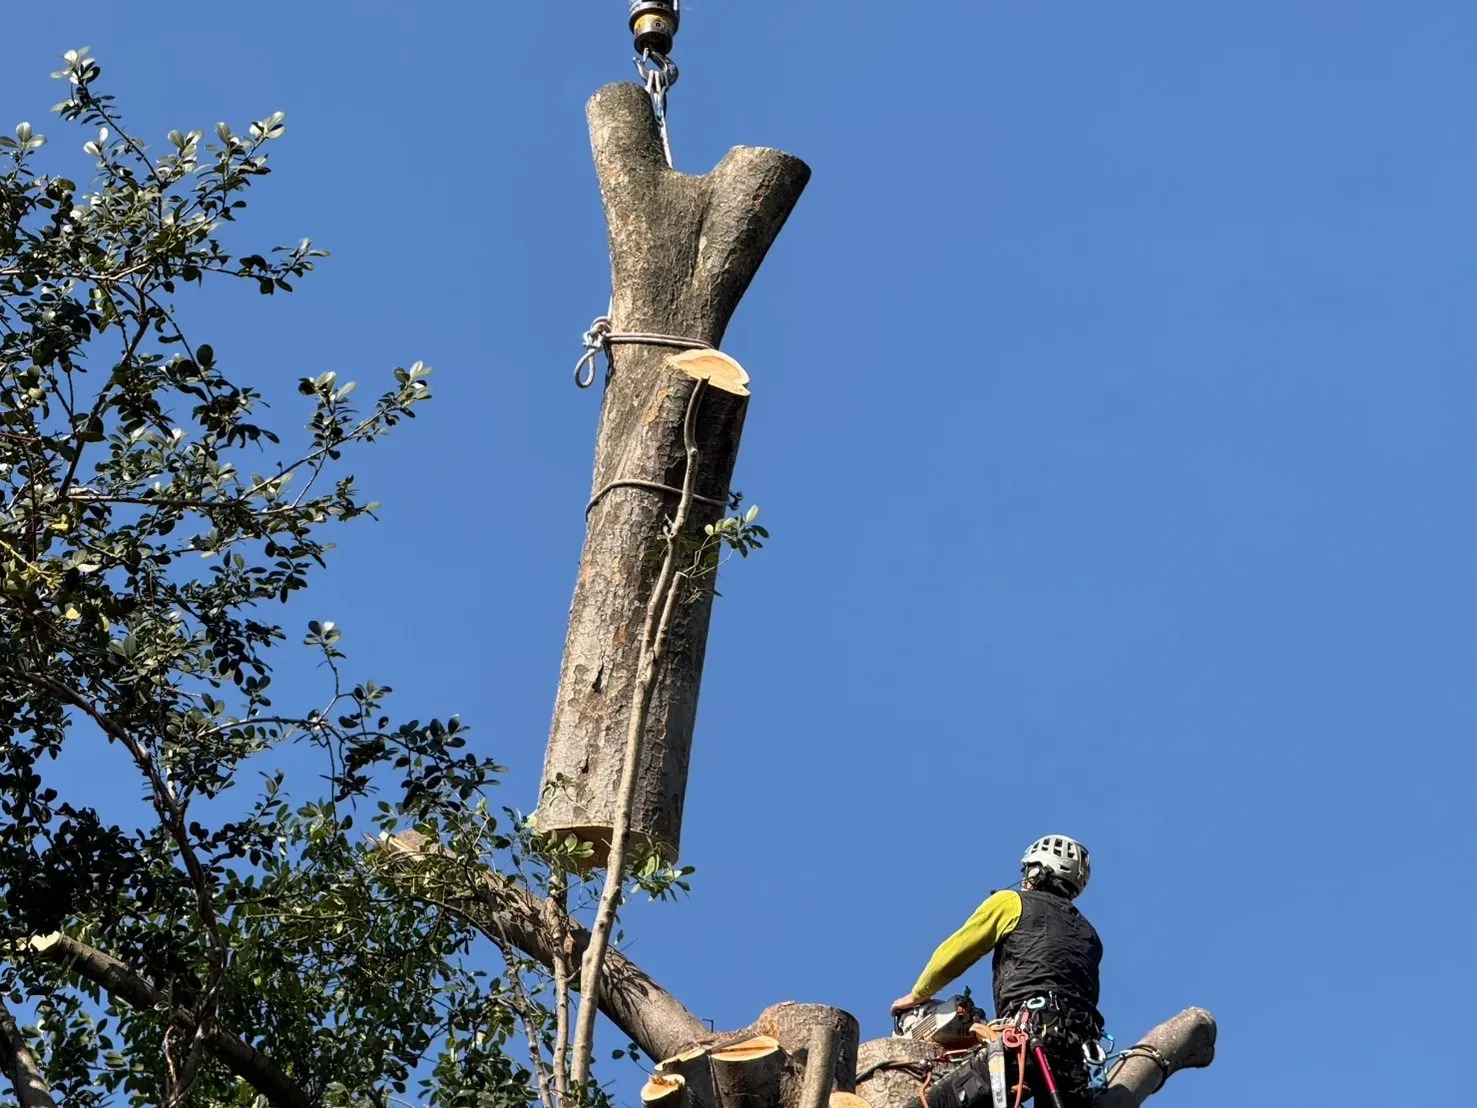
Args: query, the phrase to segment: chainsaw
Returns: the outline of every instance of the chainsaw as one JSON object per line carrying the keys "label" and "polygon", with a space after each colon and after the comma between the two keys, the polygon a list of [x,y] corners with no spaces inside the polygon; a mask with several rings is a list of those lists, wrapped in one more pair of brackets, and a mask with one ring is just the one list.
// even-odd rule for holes
{"label": "chainsaw", "polygon": [[921,1004],[899,1011],[894,1018],[894,1028],[897,1035],[936,1044],[946,1049],[961,1049],[978,1045],[969,1030],[973,1024],[987,1022],[988,1016],[973,1004],[967,995],[958,995],[947,999],[926,1001]]}

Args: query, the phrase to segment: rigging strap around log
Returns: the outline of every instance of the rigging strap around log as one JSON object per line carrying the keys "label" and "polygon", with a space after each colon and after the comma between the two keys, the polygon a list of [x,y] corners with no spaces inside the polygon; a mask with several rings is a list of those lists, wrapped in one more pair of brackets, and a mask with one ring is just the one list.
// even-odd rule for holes
{"label": "rigging strap around log", "polygon": [[574,378],[578,387],[584,389],[592,386],[595,375],[595,360],[603,352],[609,362],[613,345],[651,345],[693,350],[710,349],[710,343],[685,337],[643,332],[615,332],[609,314],[596,318],[582,337],[584,352],[575,367]]}
{"label": "rigging strap around log", "polygon": [[1170,1063],[1158,1049],[1148,1043],[1139,1043],[1119,1053],[1113,1061],[1112,1069],[1106,1074],[1106,1081],[1111,1081],[1120,1066],[1130,1058],[1139,1057],[1152,1061],[1160,1070],[1162,1087],[1172,1073]]}

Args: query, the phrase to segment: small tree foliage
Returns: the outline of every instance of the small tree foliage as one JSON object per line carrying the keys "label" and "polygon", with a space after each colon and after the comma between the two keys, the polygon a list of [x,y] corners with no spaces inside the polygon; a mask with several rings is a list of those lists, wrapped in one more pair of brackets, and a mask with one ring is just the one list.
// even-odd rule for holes
{"label": "small tree foliage", "polygon": [[[503,1049],[516,1024],[504,981],[471,967],[467,924],[404,893],[367,859],[354,814],[377,791],[390,818],[437,831],[450,819],[496,832],[479,794],[499,769],[469,749],[459,720],[396,721],[387,708],[390,688],[346,676],[339,628],[314,622],[303,639],[326,662],[327,686],[315,705],[281,704],[273,691],[273,652],[291,638],[274,613],[328,563],[327,527],[374,512],[339,463],[356,448],[385,436],[429,398],[427,366],[397,367],[381,394],[361,404],[352,384],[327,371],[300,381],[310,412],[305,435],[285,437],[258,421],[261,396],[233,372],[206,337],[188,332],[176,306],[193,285],[235,279],[264,294],[287,293],[325,255],[308,241],[259,253],[226,242],[286,125],[280,112],[247,126],[171,132],[157,151],[134,136],[99,82],[100,67],[85,49],[64,55],[61,120],[82,127],[92,180],[83,185],[37,165],[45,139],[27,122],[0,140],[0,833],[1,993],[31,1016],[33,1044],[57,1096],[68,1104],[248,1103],[260,1094],[209,1049],[221,1034],[251,1043],[311,1101],[399,1096],[417,1074],[416,1099],[431,1104],[526,1104],[529,1073]],[[151,819],[136,830],[59,793],[52,761],[71,748],[114,774],[121,801],[143,793]],[[139,1005],[54,952],[53,933],[114,959],[155,992],[158,1003]],[[291,743],[319,749],[330,772],[290,784],[270,755]]]}
{"label": "small tree foliage", "polygon": [[[560,936],[594,905],[586,844],[535,834],[516,810],[493,810],[485,794],[502,768],[470,747],[460,719],[396,720],[388,686],[350,675],[340,627],[322,620],[290,634],[282,607],[329,565],[331,527],[375,512],[342,465],[358,449],[387,435],[430,398],[426,365],[395,367],[378,396],[365,400],[332,370],[300,379],[307,427],[290,435],[259,422],[262,398],[205,336],[188,329],[179,307],[196,285],[241,283],[262,294],[290,293],[325,254],[308,240],[260,252],[237,245],[250,192],[269,174],[268,149],[286,133],[280,111],[246,126],[171,131],[157,147],[136,136],[100,84],[101,68],[86,48],[63,55],[60,121],[78,128],[91,175],[83,185],[41,165],[46,138],[27,121],[0,139],[0,999],[16,1015],[57,1100],[69,1105],[426,1104],[447,1108],[606,1103],[601,1088],[567,1088],[569,975],[558,983],[497,932],[497,911],[532,895],[552,911],[546,923]],[[751,508],[683,541],[684,577],[694,599],[711,583],[723,551],[745,555],[767,536]],[[98,807],[62,793],[55,764],[62,754],[91,761],[118,782],[117,803]],[[272,677],[301,645],[318,655],[324,685],[315,703],[285,702]],[[685,892],[691,871],[650,854],[632,861],[624,883],[659,900]],[[325,770],[289,781],[282,755],[291,746],[315,750]],[[407,828],[434,846],[412,865],[383,844]]]}

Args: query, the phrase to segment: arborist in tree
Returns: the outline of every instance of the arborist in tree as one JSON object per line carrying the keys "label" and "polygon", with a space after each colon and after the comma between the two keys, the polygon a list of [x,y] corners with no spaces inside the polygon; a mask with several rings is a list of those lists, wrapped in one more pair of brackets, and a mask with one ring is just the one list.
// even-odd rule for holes
{"label": "arborist in tree", "polygon": [[[996,891],[935,952],[911,991],[891,1005],[901,1033],[944,1041],[934,1030],[955,1015],[955,1004],[929,1004],[936,993],[993,950],[993,990],[997,1020],[986,1024],[966,1002],[959,1006],[959,1028],[984,1045],[927,1091],[927,1108],[990,1108],[1003,1108],[1006,1066],[1015,1104],[1034,1093],[1039,1103],[1074,1108],[1089,1103],[1090,1064],[1101,1060],[1102,1018],[1097,1009],[1102,944],[1094,928],[1072,902],[1087,887],[1090,871],[1089,853],[1080,843],[1064,836],[1049,836],[1032,843],[1023,856],[1021,889]],[[920,1024],[918,1014],[937,1008],[936,1019]]]}

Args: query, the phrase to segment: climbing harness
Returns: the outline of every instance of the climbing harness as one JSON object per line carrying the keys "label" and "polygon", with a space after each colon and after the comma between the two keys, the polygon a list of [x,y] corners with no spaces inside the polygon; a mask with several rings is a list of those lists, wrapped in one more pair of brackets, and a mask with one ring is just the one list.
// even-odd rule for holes
{"label": "climbing harness", "polygon": [[987,1067],[993,1108],[1007,1108],[1006,1067],[1005,1047],[1001,1035],[992,1035],[985,1043]]}

